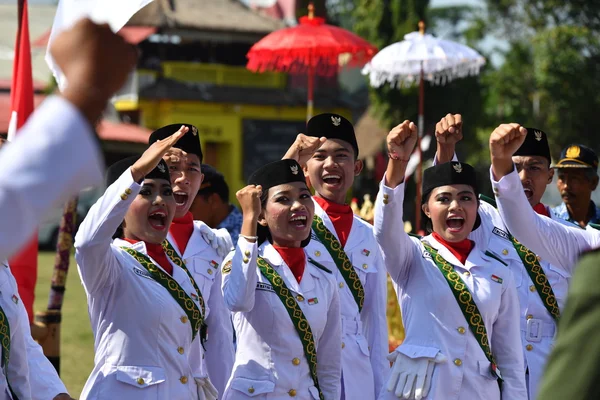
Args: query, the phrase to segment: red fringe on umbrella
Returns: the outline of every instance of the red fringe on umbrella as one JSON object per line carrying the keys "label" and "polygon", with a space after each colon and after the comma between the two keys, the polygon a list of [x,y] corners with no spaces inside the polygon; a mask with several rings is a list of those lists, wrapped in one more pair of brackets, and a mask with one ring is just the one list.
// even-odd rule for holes
{"label": "red fringe on umbrella", "polygon": [[364,65],[376,54],[377,48],[353,33],[338,27],[325,24],[323,18],[315,17],[302,17],[298,26],[279,30],[270,34],[254,45],[247,54],[248,61],[247,68],[254,72],[274,71],[301,74],[313,72],[317,75],[329,76],[334,74],[340,66],[340,55],[348,54],[349,60],[343,64],[351,67]]}

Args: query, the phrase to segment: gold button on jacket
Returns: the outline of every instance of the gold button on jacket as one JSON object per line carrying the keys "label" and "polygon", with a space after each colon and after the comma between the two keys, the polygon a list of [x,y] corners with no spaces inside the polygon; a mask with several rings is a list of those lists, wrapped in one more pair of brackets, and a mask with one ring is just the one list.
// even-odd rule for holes
{"label": "gold button on jacket", "polygon": [[296,366],[300,364],[300,362],[299,358],[295,358],[292,360],[292,364]]}
{"label": "gold button on jacket", "polygon": [[454,360],[454,364],[457,366],[461,366],[462,364],[462,360],[457,358],[457,359]]}
{"label": "gold button on jacket", "polygon": [[461,326],[462,327],[458,327],[457,330],[460,334],[465,334],[466,330],[465,328]]}
{"label": "gold button on jacket", "polygon": [[140,377],[140,378],[137,379],[137,383],[140,385],[143,385],[145,383],[144,379]]}
{"label": "gold button on jacket", "polygon": [[188,317],[186,316],[182,316],[180,319],[181,322],[183,323],[187,323],[188,321]]}
{"label": "gold button on jacket", "polygon": [[182,347],[178,347],[177,352],[178,350],[179,354],[184,354],[184,348]]}
{"label": "gold button on jacket", "polygon": [[295,397],[297,392],[296,391],[295,389],[291,389],[288,393],[290,397]]}
{"label": "gold button on jacket", "polygon": [[252,387],[249,387],[248,389],[248,393],[253,394],[255,391],[256,390]]}
{"label": "gold button on jacket", "polygon": [[182,384],[186,384],[188,382],[188,378],[186,376],[182,376],[180,379],[180,381]]}

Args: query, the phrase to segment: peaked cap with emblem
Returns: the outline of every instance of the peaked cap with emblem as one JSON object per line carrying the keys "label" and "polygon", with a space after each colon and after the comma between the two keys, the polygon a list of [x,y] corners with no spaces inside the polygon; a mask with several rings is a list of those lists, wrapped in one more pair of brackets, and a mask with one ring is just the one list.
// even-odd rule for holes
{"label": "peaked cap with emblem", "polygon": [[432,190],[440,186],[462,184],[468,185],[472,187],[476,195],[478,195],[477,181],[475,169],[469,164],[452,161],[434,166],[426,169],[423,173],[423,182],[422,186],[423,202],[424,203],[427,196]]}
{"label": "peaked cap with emblem", "polygon": [[516,156],[538,156],[545,157],[550,164],[551,162],[550,150],[546,133],[541,130],[533,128],[527,128],[527,134],[524,142],[521,146],[513,155]]}
{"label": "peaked cap with emblem", "polygon": [[561,151],[559,162],[553,168],[588,168],[597,171],[598,164],[599,162],[598,157],[594,151],[590,148],[579,144],[571,144]]}
{"label": "peaked cap with emblem", "polygon": [[[248,183],[262,186],[263,196],[271,188],[278,185],[299,182],[306,184],[305,176],[301,167],[295,160],[287,159],[283,159],[265,165],[254,172],[250,177]],[[258,224],[257,227],[258,245],[262,243],[267,239],[271,240],[271,235],[268,227]],[[310,242],[310,232],[308,237],[302,241],[301,246],[304,247]]]}
{"label": "peaked cap with emblem", "polygon": [[[451,161],[446,163],[436,165],[427,169],[423,172],[422,203],[425,203],[431,191],[440,186],[462,184],[472,186],[475,196],[478,197],[479,193],[477,185],[477,178],[475,169],[469,164]],[[430,218],[421,210],[422,219],[426,225],[426,229],[430,232],[433,232],[432,222]],[[472,231],[476,229],[481,225],[481,219],[478,212]]]}
{"label": "peaked cap with emblem", "polygon": [[[107,170],[105,179],[106,187],[110,186],[112,184],[127,170],[141,157],[138,156],[133,156],[118,161],[111,165]],[[159,164],[148,174],[143,179],[164,179],[170,183],[170,176],[168,166],[164,160],[160,160]]]}
{"label": "peaked cap with emblem", "polygon": [[199,158],[200,162],[202,162],[203,158],[198,130],[196,127],[190,124],[179,123],[177,124],[171,124],[158,129],[151,134],[149,140],[149,145],[159,140],[162,140],[170,136],[179,130],[182,125],[188,126],[189,130],[183,137],[181,137],[173,147],[180,149],[190,154],[196,154]]}
{"label": "peaked cap with emblem", "polygon": [[316,137],[325,137],[328,139],[339,139],[348,142],[354,150],[356,158],[358,157],[359,151],[355,132],[352,123],[341,115],[330,113],[324,113],[315,116],[310,119],[307,124],[306,135]]}

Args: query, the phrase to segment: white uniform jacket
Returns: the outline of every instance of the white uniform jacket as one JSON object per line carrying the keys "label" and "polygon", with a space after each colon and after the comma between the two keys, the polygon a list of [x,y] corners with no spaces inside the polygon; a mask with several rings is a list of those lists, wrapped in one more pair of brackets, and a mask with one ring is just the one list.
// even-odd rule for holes
{"label": "white uniform jacket", "polygon": [[[141,242],[134,244],[118,239],[113,242],[111,237],[122,221],[130,205],[140,190],[140,185],[135,182],[128,169],[104,194],[90,210],[80,227],[75,238],[75,257],[88,300],[88,308],[95,340],[95,366],[83,389],[81,399],[174,400],[197,399],[197,389],[194,378],[203,377],[201,367],[201,346],[199,333],[192,342],[192,330],[186,313],[167,290],[150,276],[146,269],[120,247],[127,246],[146,254],[145,244]],[[173,278],[196,302],[195,289],[184,270],[173,263]]]}
{"label": "white uniform jacket", "polygon": [[[13,329],[19,334],[23,336],[25,343],[26,353],[21,353],[13,352],[11,347],[11,357],[10,362],[15,362],[19,363],[18,357],[25,357],[29,372],[29,385],[31,388],[31,398],[34,400],[46,400],[51,399],[61,393],[68,393],[66,388],[60,379],[54,367],[43,353],[41,346],[32,338],[29,323],[28,315],[18,293],[18,287],[15,279],[10,270],[8,262],[0,263],[0,305],[7,315],[9,319],[11,332],[11,336],[14,335]],[[18,329],[12,325],[16,323],[21,324]],[[16,310],[16,314],[12,315],[12,310]],[[21,340],[16,338],[18,344]]]}
{"label": "white uniform jacket", "polygon": [[[333,271],[337,282],[340,299],[342,320],[342,392],[347,399],[376,399],[385,383],[390,365],[386,357],[389,349],[386,311],[387,305],[387,275],[379,247],[375,239],[372,226],[355,216],[344,250],[352,263],[364,289],[365,297],[361,314],[356,302],[341,273],[324,245],[320,242],[313,231],[311,240],[306,248],[308,256]],[[319,216],[329,231],[338,238],[334,225],[324,210],[315,202],[315,214]]]}
{"label": "white uniform jacket", "polygon": [[509,264],[519,293],[522,346],[525,358],[525,366],[528,373],[528,388],[530,399],[535,399],[546,361],[552,349],[556,331],[556,321],[546,308],[507,234],[508,231],[518,240],[537,255],[541,266],[551,286],[560,310],[564,308],[570,280],[577,260],[580,253],[600,245],[600,232],[593,229],[585,230],[550,213],[553,219],[538,214],[533,210],[526,198],[517,172],[514,171],[497,182],[491,177],[499,212],[487,203],[481,202],[480,214],[484,222],[481,229],[476,230],[473,235],[484,229],[493,232],[493,240],[497,245],[503,260]]}
{"label": "white uniform jacket", "polygon": [[[518,298],[513,279],[508,269],[489,252],[486,243],[476,242],[464,265],[448,250],[431,236],[424,238],[445,259],[453,265],[471,292],[484,321],[491,348],[504,381],[501,394],[496,379],[491,372],[491,366],[469,326],[446,280],[418,239],[409,237],[403,230],[402,214],[404,191],[404,183],[393,189],[386,187],[382,182],[375,209],[375,235],[382,249],[386,267],[391,276],[400,302],[407,337],[399,348],[400,352],[411,358],[434,357],[440,351],[448,360],[436,365],[433,373],[431,390],[426,398],[432,400],[471,400],[528,399],[523,371],[523,356],[520,346],[518,319]],[[395,398],[393,393],[385,391],[380,398]]]}
{"label": "white uniform jacket", "polygon": [[537,214],[530,206],[522,189],[518,174],[515,169],[510,173],[496,182],[490,169],[490,176],[499,211],[504,222],[514,237],[531,250],[538,254],[541,258],[550,262],[570,275],[581,253],[600,246],[600,231],[589,229],[582,229],[578,226],[558,218],[552,219]]}
{"label": "white uniform jacket", "polygon": [[256,243],[250,243],[240,236],[235,250],[226,257],[223,266],[223,293],[226,305],[234,314],[233,318],[237,339],[237,350],[233,372],[223,397],[224,400],[241,399],[281,399],[295,396],[300,399],[320,399],[315,387],[298,333],[285,307],[267,279],[258,269],[257,256],[263,257],[278,273],[296,299],[310,325],[317,351],[317,372],[320,388],[326,400],[338,400],[340,393],[341,367],[341,337],[339,297],[333,275],[307,262],[300,284],[274,247],[267,242],[258,247]]}
{"label": "white uniform jacket", "polygon": [[[202,357],[202,368],[204,375],[208,374],[210,380],[219,393],[223,393],[233,367],[234,359],[233,332],[230,311],[226,308],[221,291],[221,283],[222,279],[220,265],[223,259],[203,238],[200,227],[206,224],[200,221],[194,221],[195,227],[182,257],[188,269],[193,275],[195,281],[205,301],[205,322],[207,326],[207,338],[204,344],[205,351]],[[229,233],[224,229],[213,229],[214,234],[226,238],[231,243]],[[174,238],[169,234],[167,238],[181,256],[181,253]],[[201,229],[210,229],[205,226]]]}
{"label": "white uniform jacket", "polygon": [[0,153],[0,218],[5,228],[0,234],[0,260],[7,259],[23,245],[32,235],[37,225],[45,214],[54,208],[62,205],[68,198],[84,188],[101,183],[104,166],[97,139],[89,123],[74,106],[63,98],[53,96],[46,100],[32,115],[11,144],[4,147]]}

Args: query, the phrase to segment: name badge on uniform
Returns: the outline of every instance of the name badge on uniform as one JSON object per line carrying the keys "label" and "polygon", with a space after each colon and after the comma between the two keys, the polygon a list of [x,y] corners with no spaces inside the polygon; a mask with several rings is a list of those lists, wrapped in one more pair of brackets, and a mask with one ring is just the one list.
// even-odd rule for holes
{"label": "name badge on uniform", "polygon": [[492,233],[509,241],[510,241],[510,238],[508,233],[501,229],[496,227],[495,226],[492,232],[494,232]]}
{"label": "name badge on uniform", "polygon": [[271,284],[261,282],[257,282],[256,290],[260,290],[264,291],[275,292]]}
{"label": "name badge on uniform", "polygon": [[133,267],[133,270],[136,275],[147,278],[148,279],[154,280],[148,272],[140,269],[136,267]]}
{"label": "name badge on uniform", "polygon": [[318,304],[318,298],[314,297],[316,298],[311,298],[307,300],[307,304],[310,305],[314,305]]}

